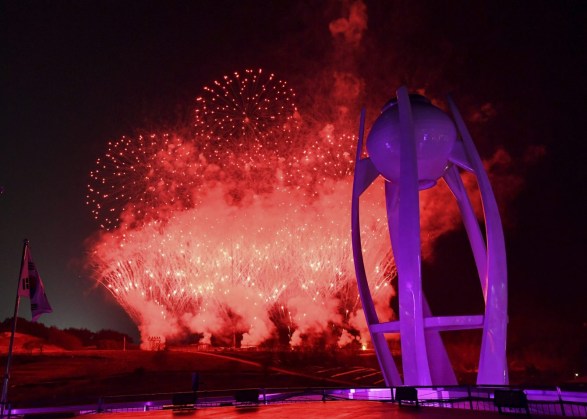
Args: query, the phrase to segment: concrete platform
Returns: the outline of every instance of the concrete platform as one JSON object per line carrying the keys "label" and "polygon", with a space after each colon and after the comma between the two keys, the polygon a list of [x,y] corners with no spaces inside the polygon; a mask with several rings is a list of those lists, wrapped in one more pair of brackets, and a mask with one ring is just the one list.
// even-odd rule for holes
{"label": "concrete platform", "polygon": [[144,412],[108,413],[92,415],[92,419],[105,418],[115,419],[122,418],[142,418],[149,419],[153,418],[196,419],[202,418],[243,419],[249,418],[284,419],[306,419],[319,418],[323,419],[336,418],[397,418],[401,419],[420,418],[448,419],[457,417],[482,419],[504,417],[497,413],[491,412],[441,408],[404,406],[388,403],[368,401],[329,401],[327,402],[304,402],[264,405],[249,407],[219,407],[201,408],[191,411],[179,411],[161,410]]}

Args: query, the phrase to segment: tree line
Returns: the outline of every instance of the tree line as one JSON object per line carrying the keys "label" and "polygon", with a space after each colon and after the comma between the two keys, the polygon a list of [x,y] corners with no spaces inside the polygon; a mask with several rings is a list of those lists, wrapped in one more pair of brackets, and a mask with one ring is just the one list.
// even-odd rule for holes
{"label": "tree line", "polygon": [[[17,332],[39,338],[47,344],[51,344],[68,350],[91,349],[122,349],[126,346],[127,349],[133,349],[137,347],[129,335],[116,331],[105,329],[100,330],[96,332],[85,329],[72,328],[60,329],[54,326],[47,326],[41,323],[30,321],[24,318],[18,317],[17,324]],[[6,318],[0,325],[0,333],[11,333],[12,322],[12,318]]]}

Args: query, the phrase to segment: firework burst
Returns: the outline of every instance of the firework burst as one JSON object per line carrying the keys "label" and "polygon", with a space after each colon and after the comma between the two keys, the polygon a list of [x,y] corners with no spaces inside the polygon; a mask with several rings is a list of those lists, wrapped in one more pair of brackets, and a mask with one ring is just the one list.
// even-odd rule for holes
{"label": "firework burst", "polygon": [[223,160],[234,154],[247,157],[249,161],[255,161],[260,152],[263,156],[268,149],[282,155],[288,151],[298,130],[300,117],[295,104],[295,94],[285,81],[277,79],[275,75],[261,70],[248,70],[241,73],[236,72],[213,82],[210,86],[205,86],[203,94],[196,99],[195,118],[196,135],[205,141],[205,155],[212,161]]}
{"label": "firework burst", "polygon": [[[94,215],[106,229],[92,245],[90,263],[97,279],[116,299],[138,325],[144,343],[152,336],[170,337],[188,330],[235,344],[237,334],[244,344],[258,344],[286,327],[292,343],[305,334],[353,327],[352,320],[360,308],[352,261],[348,217],[352,167],[351,150],[357,138],[345,133],[337,133],[334,125],[326,124],[318,130],[298,128],[303,123],[293,102],[294,92],[273,75],[248,70],[216,83],[197,99],[195,130],[192,137],[183,140],[170,134],[124,138],[111,144],[90,175],[88,202]],[[365,200],[364,247],[372,287],[383,299],[382,306],[389,306],[389,293],[377,292],[390,284],[395,272],[389,246],[382,202],[374,196]]]}
{"label": "firework burst", "polygon": [[99,221],[101,227],[107,229],[115,228],[119,225],[121,218],[130,216],[136,222],[153,219],[161,219],[171,212],[194,207],[194,197],[191,192],[202,182],[204,167],[192,142],[183,142],[180,138],[168,134],[158,135],[153,134],[148,136],[139,136],[135,138],[123,137],[118,141],[109,143],[107,153],[96,161],[96,168],[90,172],[90,182],[88,186],[87,202],[95,219]]}

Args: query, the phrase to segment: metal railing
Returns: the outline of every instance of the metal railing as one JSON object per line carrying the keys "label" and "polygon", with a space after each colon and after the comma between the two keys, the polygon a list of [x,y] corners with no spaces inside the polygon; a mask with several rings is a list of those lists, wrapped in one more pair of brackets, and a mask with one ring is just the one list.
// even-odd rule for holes
{"label": "metal railing", "polygon": [[[331,387],[309,388],[267,388],[208,390],[193,392],[148,394],[101,397],[93,404],[29,408],[5,406],[5,417],[17,417],[34,414],[52,414],[59,413],[72,416],[105,412],[131,412],[170,409],[194,409],[224,406],[245,406],[253,404],[270,404],[338,400],[375,401],[423,406],[463,409],[475,411],[491,411],[503,413],[525,413],[533,415],[543,415],[578,417],[587,417],[587,387],[561,387],[527,388],[508,386],[431,386],[429,387],[401,387],[337,388]],[[189,394],[192,398],[180,397]],[[181,400],[187,401],[180,405]]]}

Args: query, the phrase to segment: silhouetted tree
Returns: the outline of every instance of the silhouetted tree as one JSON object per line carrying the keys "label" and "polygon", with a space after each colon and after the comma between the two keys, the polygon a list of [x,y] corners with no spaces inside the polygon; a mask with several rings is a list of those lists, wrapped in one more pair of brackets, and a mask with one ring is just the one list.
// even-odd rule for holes
{"label": "silhouetted tree", "polygon": [[[64,349],[73,350],[81,349],[82,347],[95,346],[100,349],[122,349],[125,341],[128,348],[133,342],[131,337],[123,333],[116,331],[104,329],[97,332],[93,332],[87,329],[69,328],[62,330],[54,326],[48,327],[41,323],[32,322],[24,318],[18,317],[17,322],[17,332],[39,338]],[[12,327],[12,318],[6,318],[0,325],[0,332],[10,332]]]}
{"label": "silhouetted tree", "polygon": [[82,341],[74,335],[65,331],[59,329],[55,327],[49,327],[49,336],[47,341],[52,344],[68,350],[77,350],[82,348]]}

